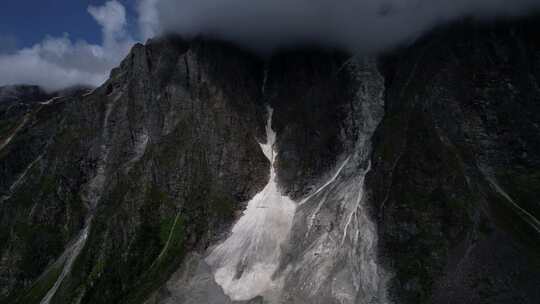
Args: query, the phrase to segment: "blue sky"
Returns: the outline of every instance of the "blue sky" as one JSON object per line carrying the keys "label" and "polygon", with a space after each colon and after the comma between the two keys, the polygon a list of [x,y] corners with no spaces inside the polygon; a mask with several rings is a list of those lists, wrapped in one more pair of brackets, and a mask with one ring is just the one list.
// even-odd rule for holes
{"label": "blue sky", "polygon": [[32,84],[39,85],[50,91],[76,85],[98,86],[107,79],[110,69],[118,65],[137,41],[143,40],[154,35],[154,26],[157,21],[154,5],[156,0],[0,0],[0,86],[18,84]]}
{"label": "blue sky", "polygon": [[[44,36],[61,36],[65,33],[69,33],[70,38],[74,40],[83,39],[90,43],[100,43],[102,38],[100,27],[87,11],[89,5],[98,6],[103,5],[107,0],[0,0],[0,52],[4,50],[13,50],[17,48],[29,47],[43,40]],[[135,9],[136,0],[118,0],[127,10],[128,29],[136,27]]]}

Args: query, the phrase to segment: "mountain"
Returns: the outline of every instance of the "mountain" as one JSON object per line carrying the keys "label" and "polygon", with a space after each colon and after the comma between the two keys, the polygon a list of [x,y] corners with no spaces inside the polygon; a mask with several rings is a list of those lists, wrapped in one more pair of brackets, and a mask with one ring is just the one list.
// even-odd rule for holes
{"label": "mountain", "polygon": [[540,18],[480,24],[468,20],[435,31],[414,44],[377,57],[352,56],[338,50],[311,48],[286,49],[263,59],[233,44],[201,38],[189,41],[170,36],[135,45],[107,82],[94,90],[77,90],[49,96],[36,88],[17,95],[1,93],[0,116],[0,303],[325,303],[536,303],[540,302],[540,204],[536,195],[540,190],[540,41],[535,37]]}
{"label": "mountain", "polygon": [[0,87],[0,103],[4,104],[7,103],[19,102],[22,103],[49,99],[51,94],[49,94],[42,89],[38,86],[24,85],[15,85],[9,86]]}

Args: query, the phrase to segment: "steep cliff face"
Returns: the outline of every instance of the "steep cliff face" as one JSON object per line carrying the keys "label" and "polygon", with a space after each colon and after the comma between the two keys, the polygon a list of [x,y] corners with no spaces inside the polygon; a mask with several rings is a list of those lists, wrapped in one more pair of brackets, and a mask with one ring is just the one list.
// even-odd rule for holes
{"label": "steep cliff face", "polygon": [[284,51],[265,61],[226,43],[197,40],[187,42],[172,36],[136,46],[104,85],[94,90],[12,98],[0,104],[0,283],[0,303],[352,303],[539,303],[540,267],[540,212],[538,203],[540,156],[540,46],[535,37],[535,19],[488,27],[468,23],[437,31],[417,44],[382,58],[351,57],[343,52],[311,49]]}
{"label": "steep cliff face", "polygon": [[[38,303],[59,279],[63,279],[51,299],[50,303],[102,303],[139,302],[174,271],[186,252],[201,247],[223,232],[243,203],[266,183],[268,163],[257,144],[257,138],[263,136],[264,114],[253,101],[258,99],[261,76],[256,61],[246,54],[219,43],[194,42],[190,46],[176,39],[151,42],[148,46],[137,45],[119,68],[114,70],[109,81],[93,92],[85,95],[57,99],[48,104],[38,104],[11,142],[2,148],[2,184],[4,196],[1,207],[2,240],[1,244],[2,300],[7,303]],[[82,250],[74,250],[73,246],[80,242]]]}
{"label": "steep cliff face", "polygon": [[540,121],[540,92],[539,88],[540,46],[536,37],[537,19],[520,22],[511,22],[488,26],[477,26],[467,23],[437,32],[410,48],[386,58],[383,65],[387,84],[385,117],[377,133],[374,145],[374,169],[369,180],[373,206],[378,219],[381,251],[395,275],[391,286],[396,302],[405,303],[534,303],[539,301],[540,269],[538,180],[540,139],[538,125]]}
{"label": "steep cliff face", "polygon": [[286,192],[296,199],[300,199],[308,193],[320,177],[321,173],[331,170],[336,162],[349,146],[354,134],[342,134],[346,129],[347,119],[354,110],[353,103],[357,85],[348,65],[349,55],[335,51],[305,50],[279,53],[269,60],[267,67],[264,99],[275,111],[273,126],[277,134],[277,148],[280,152],[277,157],[278,170],[277,174]]}
{"label": "steep cliff face", "polygon": [[[336,66],[336,73],[331,74],[333,80],[342,82],[344,76],[348,85],[330,91],[330,96],[339,96],[331,110],[342,115],[334,136],[342,149],[334,160],[325,156],[328,152],[319,148],[317,155],[332,164],[330,169],[318,171],[325,173],[312,176],[306,180],[308,187],[303,189],[307,194],[299,200],[290,237],[284,248],[284,254],[278,274],[283,276],[284,284],[280,303],[388,303],[387,290],[388,273],[377,259],[377,230],[369,211],[369,202],[366,192],[365,178],[372,168],[371,157],[371,139],[384,113],[384,80],[373,58],[353,58]],[[296,157],[307,157],[312,151],[298,149]],[[325,131],[323,122],[319,127]],[[332,128],[328,128],[326,132],[331,132]]]}

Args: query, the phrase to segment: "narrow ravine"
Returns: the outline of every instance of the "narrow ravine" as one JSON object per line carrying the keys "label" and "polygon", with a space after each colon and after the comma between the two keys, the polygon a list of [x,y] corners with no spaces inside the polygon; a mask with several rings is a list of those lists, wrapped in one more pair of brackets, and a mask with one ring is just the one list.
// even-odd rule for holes
{"label": "narrow ravine", "polygon": [[49,304],[66,277],[71,271],[73,265],[85,246],[90,232],[95,210],[101,198],[106,180],[106,167],[110,149],[108,142],[110,137],[109,122],[112,111],[115,103],[122,95],[120,92],[113,100],[107,103],[102,125],[102,129],[100,151],[99,159],[95,174],[85,187],[85,191],[81,195],[82,200],[87,206],[89,210],[84,227],[75,240],[64,252],[61,256],[55,263],[55,265],[63,265],[62,271],[52,287],[41,301],[40,304]]}
{"label": "narrow ravine", "polygon": [[63,265],[63,268],[59,276],[56,281],[52,287],[41,301],[40,304],[49,304],[52,298],[56,293],[61,284],[64,280],[66,276],[70,273],[74,263],[76,259],[79,255],[85,244],[87,239],[90,227],[88,224],[79,235],[73,244],[69,246],[55,264],[56,265]]}
{"label": "narrow ravine", "polygon": [[493,170],[488,169],[488,166],[480,166],[480,170],[484,177],[488,182],[491,188],[505,200],[521,219],[525,222],[540,235],[540,220],[536,218],[533,214],[524,209],[500,186],[495,177],[493,173],[488,173]]}
{"label": "narrow ravine", "polygon": [[39,102],[39,106],[34,110],[29,112],[30,113],[25,114],[22,120],[6,139],[2,142],[0,144],[0,151],[2,151],[5,147],[9,145],[13,139],[28,123],[32,117],[34,115],[40,111],[41,111],[43,107],[62,97],[55,97],[53,98],[48,100],[44,102]]}

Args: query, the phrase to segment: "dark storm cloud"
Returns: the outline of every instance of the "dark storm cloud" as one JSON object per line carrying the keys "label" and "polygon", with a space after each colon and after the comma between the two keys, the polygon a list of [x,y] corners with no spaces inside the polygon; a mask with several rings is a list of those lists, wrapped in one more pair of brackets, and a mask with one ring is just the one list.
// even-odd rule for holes
{"label": "dark storm cloud", "polygon": [[142,0],[148,8],[154,6],[155,11],[150,14],[159,19],[149,23],[148,33],[163,31],[173,31],[185,36],[191,36],[200,34],[215,35],[225,39],[236,41],[259,49],[266,50],[281,46],[309,43],[314,43],[341,47],[356,51],[378,51],[415,38],[436,25],[467,16],[478,18],[509,17],[527,14],[540,7],[540,0]]}

